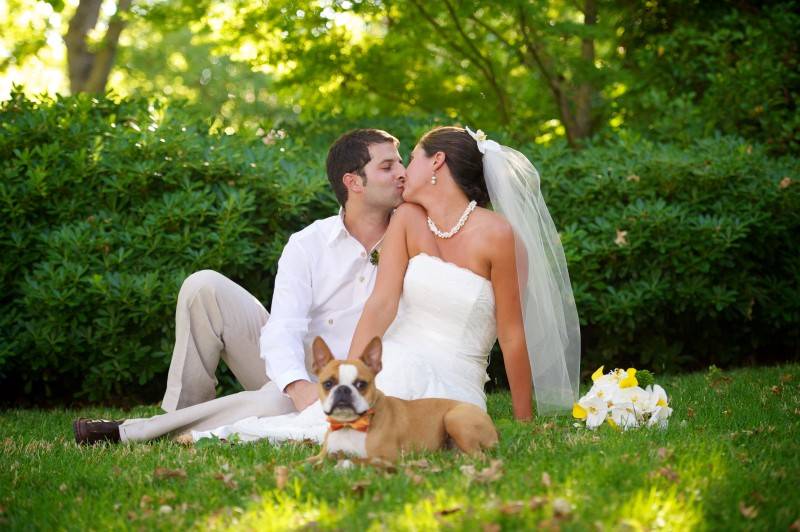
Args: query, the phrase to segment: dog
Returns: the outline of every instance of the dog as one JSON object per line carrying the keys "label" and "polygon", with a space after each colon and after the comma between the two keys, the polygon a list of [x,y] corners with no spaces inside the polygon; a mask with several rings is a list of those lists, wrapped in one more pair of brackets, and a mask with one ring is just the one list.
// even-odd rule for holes
{"label": "dog", "polygon": [[375,387],[375,376],[381,371],[382,341],[377,337],[370,341],[358,360],[336,360],[322,337],[316,337],[312,345],[313,359],[312,371],[318,376],[320,399],[323,410],[328,417],[329,427],[320,453],[308,460],[313,463],[320,463],[326,456],[340,453],[356,458],[395,461],[402,452],[431,451],[448,447],[451,443],[466,454],[481,456],[483,450],[493,448],[498,443],[498,435],[490,417],[478,407],[469,403],[446,399],[427,399],[407,400],[386,396]]}

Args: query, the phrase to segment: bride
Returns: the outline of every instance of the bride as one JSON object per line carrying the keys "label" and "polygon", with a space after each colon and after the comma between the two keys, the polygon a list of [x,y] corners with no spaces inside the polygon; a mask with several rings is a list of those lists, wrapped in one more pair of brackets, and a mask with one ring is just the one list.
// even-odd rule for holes
{"label": "bride", "polygon": [[[489,353],[495,341],[499,341],[510,386],[515,419],[530,419],[532,389],[535,393],[538,415],[568,412],[577,396],[580,355],[579,323],[560,239],[542,197],[538,173],[521,153],[487,139],[480,130],[476,133],[457,127],[437,127],[424,134],[413,151],[406,172],[402,204],[392,217],[381,250],[375,287],[365,306],[351,342],[348,358],[358,357],[372,337],[383,337],[383,368],[376,378],[376,386],[386,394],[406,399],[433,397],[456,399],[486,408],[484,391]],[[262,418],[250,418],[209,431],[193,432],[193,438],[237,434],[244,440],[267,438],[274,441],[309,438],[321,441],[328,426],[319,401],[300,413]],[[495,212],[484,207],[491,202]]]}

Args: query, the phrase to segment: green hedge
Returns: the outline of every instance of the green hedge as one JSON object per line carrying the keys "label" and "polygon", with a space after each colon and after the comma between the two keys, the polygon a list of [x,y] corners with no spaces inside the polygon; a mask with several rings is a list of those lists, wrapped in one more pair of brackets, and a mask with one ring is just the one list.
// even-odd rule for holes
{"label": "green hedge", "polygon": [[0,317],[0,373],[6,393],[64,397],[76,395],[94,399],[134,393],[155,379],[161,384],[172,351],[175,300],[182,280],[193,271],[208,268],[224,272],[268,303],[276,261],[289,234],[315,218],[330,215],[336,208],[323,175],[325,154],[309,150],[287,138],[267,145],[260,139],[208,134],[208,126],[179,107],[161,108],[142,100],[113,101],[82,96],[35,103],[18,94],[0,106],[0,277],[3,313]]}
{"label": "green hedge", "polygon": [[[140,394],[153,400],[161,392],[174,338],[174,305],[181,282],[190,272],[209,267],[230,276],[268,304],[277,256],[290,233],[336,209],[323,174],[325,148],[335,134],[351,126],[315,123],[266,144],[261,139],[208,134],[208,124],[177,105],[165,108],[140,100],[115,101],[80,97],[33,102],[16,93],[0,106],[0,298],[0,382],[7,396],[104,399]],[[800,160],[768,157],[762,146],[733,137],[704,138],[690,143],[655,144],[627,132],[577,153],[560,146],[521,146],[543,174],[543,191],[564,243],[582,325],[584,367],[638,365],[658,372],[798,357],[800,213]],[[409,122],[379,125],[398,133],[405,153],[428,124]],[[492,358],[491,374],[496,383],[504,381],[500,357]]]}
{"label": "green hedge", "polygon": [[660,371],[702,367],[712,363],[725,365],[797,357],[800,314],[800,160],[790,157],[770,158],[763,147],[734,137],[703,138],[686,145],[654,144],[636,135],[622,135],[611,145],[591,147],[576,155],[552,149],[533,152],[545,180],[543,190],[555,220],[559,220],[583,329],[586,370],[604,363],[614,365],[635,364]]}

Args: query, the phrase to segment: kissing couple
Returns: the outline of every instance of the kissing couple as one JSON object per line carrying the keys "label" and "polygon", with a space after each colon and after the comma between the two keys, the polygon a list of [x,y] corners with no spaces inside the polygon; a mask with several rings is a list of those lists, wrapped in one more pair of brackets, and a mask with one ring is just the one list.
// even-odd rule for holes
{"label": "kissing couple", "polygon": [[[330,148],[326,164],[329,182],[341,207],[339,214],[314,222],[290,237],[278,262],[270,313],[248,291],[217,272],[206,270],[189,275],[181,287],[176,308],[176,339],[162,408],[167,412],[150,418],[119,421],[79,419],[73,423],[76,441],[145,441],[166,435],[196,439],[212,435],[279,441],[310,438],[321,442],[327,426],[312,368],[312,340],[321,335],[337,358],[358,358],[373,338],[382,337],[382,367],[374,383],[384,394],[404,399],[445,398],[467,402],[486,410],[485,384],[489,353],[498,340],[511,392],[514,418],[531,419],[533,392],[539,415],[569,412],[577,396],[580,359],[579,323],[562,244],[542,196],[538,171],[522,153],[486,138],[482,132],[458,127],[436,127],[421,136],[404,168],[398,149],[399,141],[384,130],[360,129],[343,134]],[[215,399],[215,372],[221,357],[246,391]]]}

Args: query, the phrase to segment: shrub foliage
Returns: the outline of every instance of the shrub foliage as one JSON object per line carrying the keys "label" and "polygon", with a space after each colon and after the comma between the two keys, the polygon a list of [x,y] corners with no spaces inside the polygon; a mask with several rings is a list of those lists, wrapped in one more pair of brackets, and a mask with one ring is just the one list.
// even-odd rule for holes
{"label": "shrub foliage", "polygon": [[164,374],[172,351],[174,305],[181,282],[192,271],[209,268],[223,272],[268,303],[276,261],[289,234],[313,219],[336,211],[322,174],[322,154],[309,151],[285,138],[268,145],[260,139],[208,134],[208,125],[189,117],[178,107],[163,108],[143,100],[113,101],[82,96],[35,103],[17,94],[0,109],[0,213],[0,277],[3,313],[0,317],[0,373],[10,390],[60,395],[77,393],[93,400],[128,393]]}
{"label": "shrub foliage", "polygon": [[[209,134],[209,126],[173,103],[169,108],[140,99],[115,100],[82,96],[33,101],[17,93],[0,105],[0,302],[0,379],[7,396],[104,399],[141,394],[154,399],[161,390],[174,339],[174,305],[181,282],[191,272],[209,267],[233,278],[268,305],[277,258],[290,233],[336,210],[323,173],[325,149],[332,132],[310,123],[304,135],[270,135],[265,139]],[[793,157],[771,158],[762,146],[729,136],[674,143],[656,143],[624,133],[577,153],[560,146],[521,146],[542,173],[542,188],[565,247],[582,326],[585,371],[600,365],[648,367],[658,372],[798,356],[800,250],[800,163]],[[407,149],[425,125],[404,124],[398,133]],[[491,371],[496,383],[504,380],[500,357],[494,357]]]}
{"label": "shrub foliage", "polygon": [[583,329],[585,370],[613,360],[616,365],[632,364],[662,371],[757,361],[761,357],[773,359],[798,356],[797,324],[800,319],[800,257],[797,252],[800,247],[800,161],[792,157],[770,158],[764,148],[735,137],[704,138],[685,145],[653,143],[624,135],[612,144],[588,149],[576,155],[542,149],[538,158],[544,176],[556,176],[543,189],[554,218],[563,222],[562,236]]}

